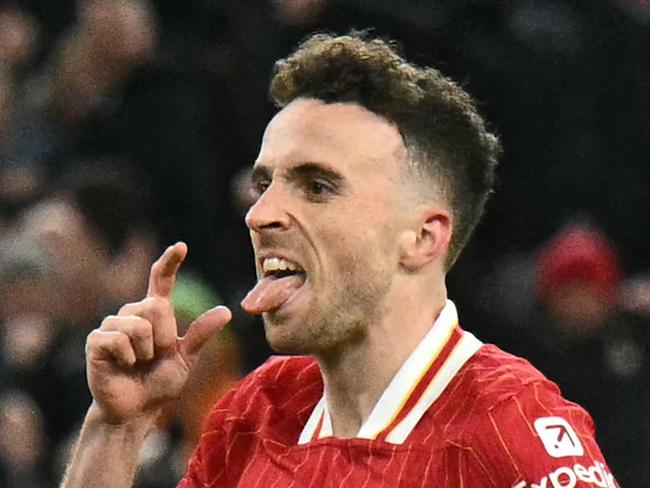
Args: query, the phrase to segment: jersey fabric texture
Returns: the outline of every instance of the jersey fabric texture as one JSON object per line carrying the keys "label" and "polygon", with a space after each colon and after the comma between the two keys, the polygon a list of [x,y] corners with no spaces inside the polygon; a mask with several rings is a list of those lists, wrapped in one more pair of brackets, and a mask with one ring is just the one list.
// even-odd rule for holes
{"label": "jersey fabric texture", "polygon": [[593,421],[581,407],[562,398],[557,387],[523,359],[511,355],[492,345],[485,345],[459,327],[454,305],[448,302],[435,324],[397,373],[354,439],[334,438],[327,406],[327,395],[317,363],[311,357],[273,357],[247,377],[215,406],[209,417],[199,444],[178,487],[182,488],[279,487],[311,488],[420,487],[494,487],[517,488],[618,487],[595,441]]}

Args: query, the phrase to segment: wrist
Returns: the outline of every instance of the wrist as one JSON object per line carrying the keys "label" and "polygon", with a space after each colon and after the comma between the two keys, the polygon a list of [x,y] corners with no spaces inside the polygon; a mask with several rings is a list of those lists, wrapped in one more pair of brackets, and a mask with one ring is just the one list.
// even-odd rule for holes
{"label": "wrist", "polygon": [[100,428],[109,434],[112,433],[120,435],[127,435],[131,437],[140,437],[144,438],[155,426],[159,414],[149,412],[141,414],[129,419],[116,419],[107,414],[97,402],[93,401],[86,415],[85,424],[93,427]]}

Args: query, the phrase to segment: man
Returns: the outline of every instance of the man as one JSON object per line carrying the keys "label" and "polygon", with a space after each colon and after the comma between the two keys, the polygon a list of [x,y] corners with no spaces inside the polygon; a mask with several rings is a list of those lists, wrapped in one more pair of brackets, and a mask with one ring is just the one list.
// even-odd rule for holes
{"label": "man", "polygon": [[[214,408],[180,487],[332,487],[336,486],[437,487],[616,486],[596,444],[591,419],[583,409],[561,398],[557,388],[526,362],[485,344],[459,327],[455,307],[446,297],[445,276],[479,219],[492,186],[499,145],[477,113],[468,94],[434,70],[417,68],[399,57],[388,44],[355,34],[341,37],[315,35],[277,66],[270,93],[282,109],[268,125],[252,177],[259,196],[247,214],[259,280],[241,304],[247,312],[263,315],[267,339],[276,351],[304,355],[273,358],[245,379]],[[126,305],[89,336],[87,347],[88,377],[94,398],[63,487],[131,486],[138,450],[161,405],[180,390],[202,343],[231,318],[228,310],[218,307],[199,318],[184,337],[178,339],[169,297],[187,246],[181,243],[168,248],[152,268],[148,295],[143,301]]]}

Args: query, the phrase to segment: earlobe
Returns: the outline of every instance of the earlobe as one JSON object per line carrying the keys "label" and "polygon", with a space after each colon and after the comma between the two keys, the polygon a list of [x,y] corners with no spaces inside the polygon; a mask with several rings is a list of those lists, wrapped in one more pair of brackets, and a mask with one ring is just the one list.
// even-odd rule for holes
{"label": "earlobe", "polygon": [[402,237],[401,258],[401,263],[404,268],[410,272],[416,272],[431,263],[438,261],[443,263],[447,254],[452,232],[452,226],[450,217],[446,212],[440,211],[428,212],[426,216],[420,220],[420,224],[417,231],[411,230],[404,233]]}

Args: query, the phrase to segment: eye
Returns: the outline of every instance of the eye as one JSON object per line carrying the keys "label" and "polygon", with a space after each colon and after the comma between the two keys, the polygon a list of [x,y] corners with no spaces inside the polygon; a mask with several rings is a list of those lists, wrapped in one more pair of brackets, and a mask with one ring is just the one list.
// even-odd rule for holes
{"label": "eye", "polygon": [[303,186],[306,197],[310,200],[319,203],[327,201],[331,198],[334,197],[337,192],[337,188],[329,182],[318,179],[309,178],[304,181]]}
{"label": "eye", "polygon": [[251,189],[251,193],[253,197],[257,198],[263,194],[268,188],[270,185],[270,181],[266,180],[257,180],[259,181],[252,182]]}
{"label": "eye", "polygon": [[322,195],[330,192],[331,188],[323,182],[315,180],[316,181],[311,181],[309,184],[309,190],[312,195]]}

